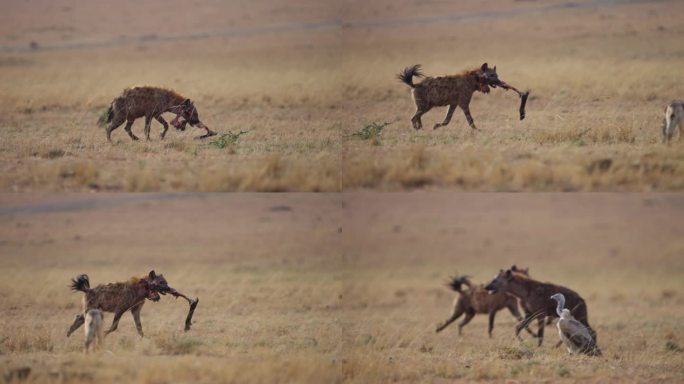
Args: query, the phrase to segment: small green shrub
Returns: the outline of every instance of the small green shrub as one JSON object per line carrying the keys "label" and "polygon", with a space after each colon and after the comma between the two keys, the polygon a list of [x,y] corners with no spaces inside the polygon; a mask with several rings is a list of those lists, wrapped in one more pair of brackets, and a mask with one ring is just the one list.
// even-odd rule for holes
{"label": "small green shrub", "polygon": [[215,140],[208,143],[209,146],[213,146],[220,149],[223,149],[229,146],[236,144],[240,136],[249,132],[250,131],[242,131],[235,133],[228,131],[228,133],[222,134]]}

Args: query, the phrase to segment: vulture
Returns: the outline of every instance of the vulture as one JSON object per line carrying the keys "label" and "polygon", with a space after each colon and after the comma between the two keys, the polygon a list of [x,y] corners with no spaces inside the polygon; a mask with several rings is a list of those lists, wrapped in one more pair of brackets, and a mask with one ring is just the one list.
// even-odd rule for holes
{"label": "vulture", "polygon": [[568,309],[564,309],[565,301],[564,294],[558,293],[551,296],[551,299],[556,300],[558,304],[556,311],[559,317],[556,324],[561,340],[565,345],[569,353],[581,353],[593,356],[600,356],[602,354],[594,339],[586,326],[574,318]]}

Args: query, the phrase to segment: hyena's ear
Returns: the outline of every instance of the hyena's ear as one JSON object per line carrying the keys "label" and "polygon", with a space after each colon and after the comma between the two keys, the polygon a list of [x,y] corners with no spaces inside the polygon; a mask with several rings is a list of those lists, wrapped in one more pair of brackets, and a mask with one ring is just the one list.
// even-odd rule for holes
{"label": "hyena's ear", "polygon": [[496,66],[493,67],[493,72],[496,73]]}
{"label": "hyena's ear", "polygon": [[148,277],[151,279],[155,279],[156,278],[156,274],[154,270],[151,270],[149,273]]}
{"label": "hyena's ear", "polygon": [[486,63],[482,64],[481,69],[483,72],[488,70],[488,63],[484,62]]}
{"label": "hyena's ear", "polygon": [[186,107],[191,106],[192,106],[192,101],[189,99],[185,99],[182,103],[181,105]]}
{"label": "hyena's ear", "polygon": [[511,270],[509,269],[510,270],[506,270],[505,275],[505,276],[507,279],[511,277]]}

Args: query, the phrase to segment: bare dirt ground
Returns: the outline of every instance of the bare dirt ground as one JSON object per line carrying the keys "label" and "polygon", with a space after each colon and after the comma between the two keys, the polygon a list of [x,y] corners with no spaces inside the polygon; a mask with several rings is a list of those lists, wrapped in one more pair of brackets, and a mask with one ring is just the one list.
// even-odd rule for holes
{"label": "bare dirt ground", "polygon": [[[491,191],[507,190],[618,191],[680,190],[684,184],[681,144],[659,145],[662,108],[672,99],[682,97],[682,38],[684,26],[679,15],[684,5],[677,1],[512,1],[352,1],[327,3],[311,1],[230,2],[122,2],[104,12],[103,2],[59,1],[8,2],[0,18],[0,189],[6,191],[276,191],[402,190],[416,188]],[[429,76],[456,73],[486,61],[497,66],[501,78],[518,87],[532,89],[526,120],[517,121],[518,97],[500,90],[475,96],[470,108],[481,131],[472,133],[459,110],[450,125],[439,130],[413,131],[408,121],[414,110],[407,87],[396,81],[395,74],[404,67],[420,62]],[[112,146],[95,122],[111,100],[125,87],[142,84],[171,87],[195,101],[203,121],[222,134],[249,131],[235,141],[194,141],[199,131],[171,132],[163,142],[157,138],[161,127],[153,122],[153,141],[131,142],[121,128],[115,132]],[[363,140],[351,135],[372,123],[391,123],[380,133]],[[427,128],[443,118],[444,108],[429,112],[423,119]],[[141,120],[132,129],[142,132]]]}
{"label": "bare dirt ground", "polygon": [[[679,221],[684,209],[684,196],[663,194],[452,194],[435,192],[399,194],[185,194],[88,194],[72,195],[0,194],[0,308],[0,369],[4,376],[23,367],[31,367],[28,382],[391,382],[679,382],[684,380],[682,305],[684,301],[684,234]],[[454,295],[444,284],[451,274],[470,274],[475,282],[484,282],[500,269],[511,265],[528,266],[533,277],[571,287],[587,299],[590,323],[597,331],[604,358],[573,357],[552,346],[558,338],[551,325],[541,348],[529,336],[521,343],[513,338],[514,319],[505,311],[498,315],[493,339],[486,336],[486,317],[478,315],[459,338],[455,325],[436,335],[433,328],[449,316]],[[80,307],[80,295],[68,290],[69,279],[85,271],[94,284],[121,280],[154,269],[164,274],[173,287],[200,298],[193,329],[186,334],[181,330],[188,304],[165,297],[158,303],[147,303],[141,312],[146,338],[138,338],[130,316],[123,317],[118,330],[107,338],[105,351],[86,357],[81,353],[81,332],[68,339],[63,335]]]}

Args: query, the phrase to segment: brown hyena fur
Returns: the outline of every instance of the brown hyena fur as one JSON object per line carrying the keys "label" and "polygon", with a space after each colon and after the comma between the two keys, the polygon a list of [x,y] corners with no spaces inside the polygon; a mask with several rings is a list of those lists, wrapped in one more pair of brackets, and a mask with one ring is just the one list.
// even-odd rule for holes
{"label": "brown hyena fur", "polygon": [[[125,130],[133,140],[138,140],[131,130],[133,123],[137,118],[145,117],[145,136],[149,141],[151,122],[154,118],[164,126],[160,136],[163,140],[168,129],[168,124],[161,115],[168,112],[178,115],[173,119],[172,124],[179,130],[184,130],[186,123],[206,130],[206,134],[199,138],[204,138],[217,134],[204,125],[199,119],[197,110],[191,100],[184,97],[172,90],[156,87],[145,86],[125,89],[122,94],[112,101],[106,115],[106,128],[107,138],[111,143],[111,132],[126,122]],[[179,122],[179,118],[184,118],[183,122]]]}
{"label": "brown hyena fur", "polygon": [[518,337],[521,330],[533,320],[537,318],[539,345],[543,342],[545,317],[558,318],[556,310],[557,304],[550,296],[561,292],[566,298],[566,306],[570,311],[574,318],[586,326],[596,341],[595,331],[588,325],[588,310],[584,299],[576,292],[568,288],[558,285],[536,281],[523,274],[509,270],[501,270],[485,288],[487,290],[495,294],[500,292],[507,293],[519,298],[526,314],[526,318],[516,326],[516,337]]}
{"label": "brown hyena fur", "polygon": [[102,346],[103,338],[103,326],[104,328],[103,312],[99,309],[90,309],[85,314],[85,324],[84,328],[85,332],[85,341],[84,345],[85,353],[88,353],[91,347],[94,346],[97,350]]}
{"label": "brown hyena fur", "polygon": [[413,127],[417,130],[422,128],[421,116],[434,107],[443,106],[449,106],[446,116],[443,122],[435,124],[433,129],[448,125],[457,106],[461,107],[471,128],[477,129],[470,113],[469,106],[473,94],[476,90],[488,94],[490,90],[489,83],[498,83],[498,76],[495,68],[489,68],[486,62],[479,68],[468,70],[458,75],[439,77],[426,77],[421,83],[413,84],[413,77],[424,77],[420,71],[421,65],[416,65],[404,69],[397,77],[412,88],[412,96],[417,109],[411,120]]}
{"label": "brown hyena fur", "polygon": [[[492,337],[495,316],[498,311],[502,309],[507,308],[514,317],[519,321],[523,319],[518,308],[518,302],[516,298],[502,292],[494,294],[489,294],[482,284],[474,286],[466,276],[460,276],[452,279],[449,285],[453,290],[459,293],[459,297],[454,302],[454,309],[451,317],[436,329],[436,332],[440,332],[462,315],[466,315],[459,325],[459,336],[463,327],[470,322],[476,314],[489,314],[489,326],[488,331],[489,337]],[[461,285],[466,285],[467,289],[463,290]]]}
{"label": "brown hyena fur", "polygon": [[142,337],[143,333],[140,317],[140,313],[146,299],[159,302],[160,296],[158,290],[168,289],[168,285],[162,274],[156,275],[153,270],[147,275],[140,277],[134,277],[125,282],[112,283],[91,288],[88,276],[83,274],[72,280],[71,288],[75,291],[80,291],[84,293],[83,304],[83,313],[77,315],[67,334],[67,338],[84,323],[84,314],[91,309],[99,309],[105,312],[114,312],[114,318],[110,329],[106,331],[105,336],[117,329],[118,323],[122,315],[130,310],[134,320],[138,334]]}

